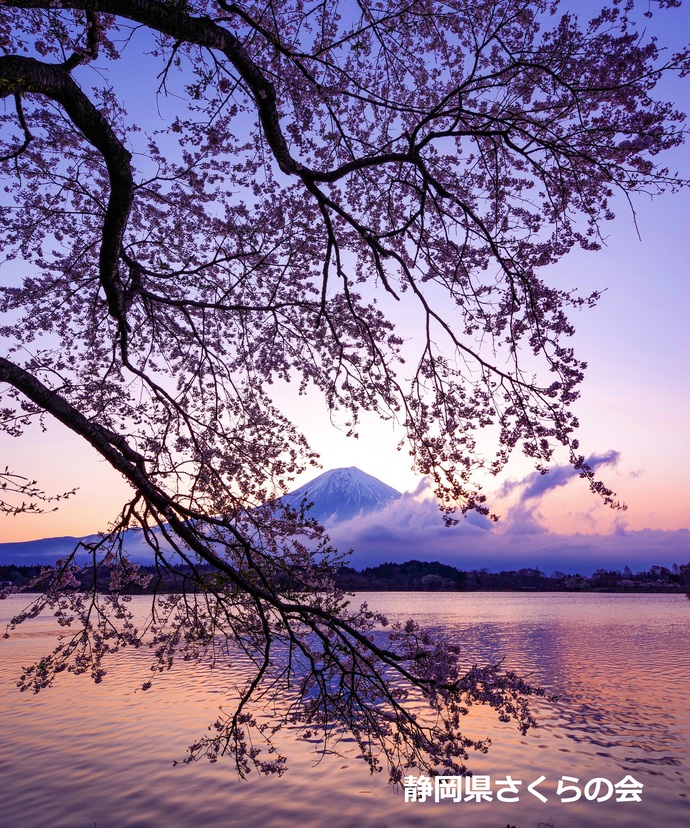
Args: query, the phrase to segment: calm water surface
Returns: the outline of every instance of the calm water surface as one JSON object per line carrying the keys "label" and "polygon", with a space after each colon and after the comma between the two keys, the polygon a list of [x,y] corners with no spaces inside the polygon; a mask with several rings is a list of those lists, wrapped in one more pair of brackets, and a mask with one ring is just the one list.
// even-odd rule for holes
{"label": "calm water surface", "polygon": [[[368,605],[393,617],[411,617],[450,633],[463,645],[469,665],[498,659],[560,696],[556,704],[540,703],[537,712],[541,727],[523,736],[479,709],[468,716],[467,734],[494,738],[490,753],[471,758],[473,773],[523,781],[519,802],[408,803],[357,760],[355,747],[341,742],[341,756],[328,756],[318,764],[303,743],[290,749],[290,771],[282,778],[255,778],[241,783],[225,763],[171,766],[214,718],[234,678],[221,672],[188,665],[165,677],[147,693],[135,690],[148,675],[148,662],[139,653],[121,654],[100,686],[86,678],[63,675],[55,687],[36,696],[18,693],[14,684],[21,667],[49,650],[57,627],[50,618],[37,619],[0,644],[0,824],[17,828],[123,828],[259,826],[270,828],[348,828],[356,826],[397,828],[463,826],[470,828],[535,828],[542,822],[565,828],[580,826],[638,828],[690,825],[690,718],[687,701],[690,684],[690,603],[684,596],[510,593],[451,594],[407,593],[368,593]],[[563,804],[555,793],[560,776],[577,777],[582,785],[599,776],[615,782],[630,774],[644,785],[641,803],[581,801]],[[15,596],[0,605],[1,624],[22,606],[25,599]],[[544,803],[525,791],[528,784],[545,775],[538,789],[548,800]]]}

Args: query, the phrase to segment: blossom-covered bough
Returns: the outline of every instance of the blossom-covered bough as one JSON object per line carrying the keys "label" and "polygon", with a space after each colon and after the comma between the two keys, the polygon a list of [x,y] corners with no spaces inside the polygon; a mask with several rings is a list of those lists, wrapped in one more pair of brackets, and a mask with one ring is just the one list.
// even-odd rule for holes
{"label": "blossom-covered bough", "polygon": [[[26,671],[21,685],[38,691],[64,669],[103,677],[105,656],[124,645],[153,647],[153,677],[181,658],[240,658],[250,677],[210,737],[191,747],[190,758],[230,752],[239,769],[283,770],[271,738],[282,724],[328,744],[351,732],[372,768],[386,767],[396,782],[407,767],[462,774],[469,747],[486,748],[462,735],[463,715],[472,704],[487,704],[524,730],[534,723],[526,703],[533,690],[511,672],[465,664],[456,646],[411,624],[391,625],[365,607],[353,610],[331,580],[340,559],[318,525],[273,500],[315,457],[306,440],[279,409],[273,383],[297,380],[301,392],[319,393],[355,435],[363,411],[400,421],[418,472],[431,475],[445,508],[489,512],[476,477],[482,468],[498,474],[517,446],[544,472],[559,446],[604,502],[618,504],[579,453],[572,408],[584,370],[566,340],[574,332],[567,314],[598,299],[547,286],[540,274],[575,246],[595,251],[614,196],[674,188],[684,183],[657,163],[657,155],[683,141],[683,116],[652,95],[663,72],[687,72],[689,54],[666,55],[636,28],[634,3],[611,2],[590,21],[547,0],[363,0],[344,4],[290,0],[230,3],[214,0],[0,0],[2,294],[0,300],[0,427],[18,439],[31,421],[57,419],[87,442],[130,484],[133,494],[106,536],[75,551],[90,556],[86,567],[72,556],[45,570],[36,583],[43,590],[16,623],[48,606],[67,629],[57,651]],[[158,575],[144,577],[126,553],[127,530],[138,529],[154,551]],[[142,622],[131,614],[127,591],[146,582],[154,594],[172,573],[179,589],[151,597],[150,616]],[[496,456],[480,458],[474,436],[482,427],[495,430]],[[41,490],[8,468],[2,479],[41,503]],[[399,305],[415,333],[405,344],[387,309]],[[642,12],[679,4],[644,0]],[[251,731],[261,732],[268,746],[260,753]]]}

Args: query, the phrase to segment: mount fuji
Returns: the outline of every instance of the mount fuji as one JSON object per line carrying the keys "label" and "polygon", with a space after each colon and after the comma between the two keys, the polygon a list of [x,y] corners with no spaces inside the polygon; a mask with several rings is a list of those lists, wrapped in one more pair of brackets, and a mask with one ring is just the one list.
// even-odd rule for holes
{"label": "mount fuji", "polygon": [[311,504],[306,516],[314,518],[324,525],[331,526],[348,520],[359,514],[366,514],[381,509],[389,503],[400,498],[401,493],[372,476],[354,467],[340,468],[327,471],[295,490],[280,498],[280,502],[294,509],[299,509],[303,500]]}

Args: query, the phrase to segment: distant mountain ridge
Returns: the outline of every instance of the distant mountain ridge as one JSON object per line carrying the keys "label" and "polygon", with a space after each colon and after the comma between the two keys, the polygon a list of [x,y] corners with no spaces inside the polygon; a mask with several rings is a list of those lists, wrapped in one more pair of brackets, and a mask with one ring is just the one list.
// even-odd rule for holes
{"label": "distant mountain ridge", "polygon": [[344,522],[362,514],[367,514],[382,509],[389,503],[400,498],[402,493],[353,466],[327,471],[279,499],[281,502],[295,509],[299,509],[303,500],[312,504],[306,514],[326,526],[331,526]]}
{"label": "distant mountain ridge", "polygon": [[0,563],[5,564],[29,565],[34,564],[49,564],[54,563],[56,559],[70,554],[80,541],[97,540],[97,535],[83,537],[63,536],[32,540],[0,543]]}

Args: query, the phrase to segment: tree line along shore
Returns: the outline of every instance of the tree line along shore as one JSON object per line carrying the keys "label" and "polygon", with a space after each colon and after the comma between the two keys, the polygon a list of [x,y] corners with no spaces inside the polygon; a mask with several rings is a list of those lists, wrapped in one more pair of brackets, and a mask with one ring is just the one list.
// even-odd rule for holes
{"label": "tree line along shore", "polygon": [[[352,592],[371,591],[424,591],[435,592],[508,591],[513,590],[551,592],[584,591],[615,592],[647,592],[686,593],[690,598],[690,562],[680,565],[674,564],[670,567],[654,565],[647,570],[633,572],[627,565],[623,570],[599,568],[592,575],[570,574],[558,571],[548,574],[537,568],[524,568],[492,572],[487,568],[464,570],[435,561],[430,562],[412,560],[402,563],[386,563],[358,570],[343,565],[334,574],[335,586],[343,590]],[[133,594],[151,594],[155,592],[173,592],[184,588],[190,572],[181,566],[176,573],[170,572],[161,573],[153,566],[141,565],[138,571],[153,576],[147,588],[133,586],[129,591]],[[21,587],[29,591],[37,591],[41,588],[30,586],[31,581],[41,574],[41,565],[1,565],[0,570],[0,585]],[[92,582],[93,573],[89,572],[84,578],[83,587],[88,589]],[[108,580],[108,571],[104,569],[100,574],[105,586]],[[211,575],[212,567],[203,567]]]}

